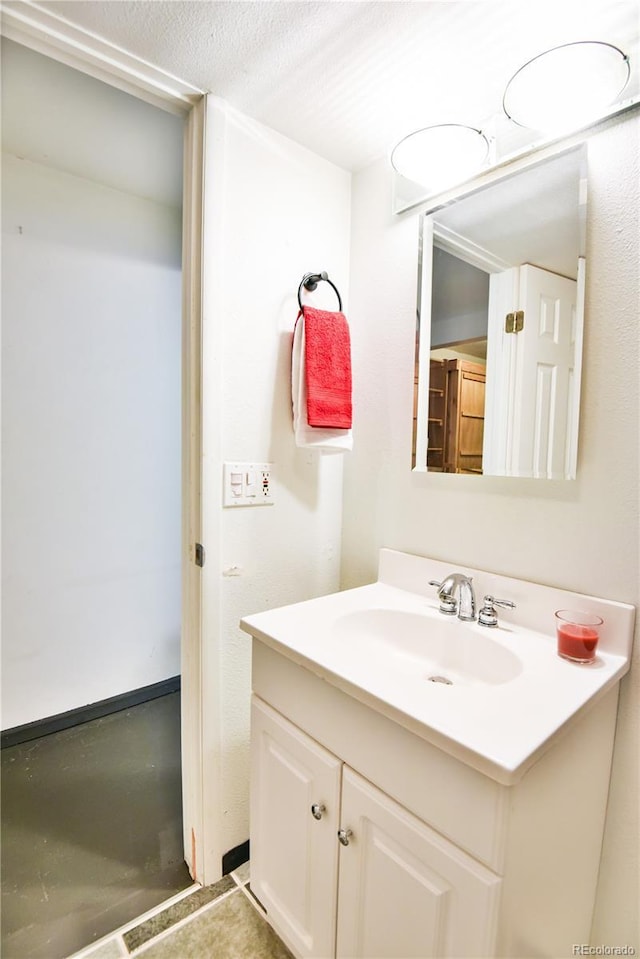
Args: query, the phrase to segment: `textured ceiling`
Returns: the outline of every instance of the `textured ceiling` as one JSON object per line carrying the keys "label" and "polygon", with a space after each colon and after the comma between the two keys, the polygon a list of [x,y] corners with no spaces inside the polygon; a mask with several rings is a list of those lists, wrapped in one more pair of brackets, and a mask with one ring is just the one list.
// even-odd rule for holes
{"label": "textured ceiling", "polygon": [[522,0],[393,0],[337,0],[289,2],[285,0],[199,0],[117,0],[47,0],[38,4],[201,89],[219,95],[240,110],[346,168],[355,170],[388,153],[395,142],[412,129],[445,121],[480,125],[500,108],[505,83],[520,65],[549,46],[574,40],[601,39],[621,46],[634,60],[638,51],[640,0],[564,0],[529,2]]}

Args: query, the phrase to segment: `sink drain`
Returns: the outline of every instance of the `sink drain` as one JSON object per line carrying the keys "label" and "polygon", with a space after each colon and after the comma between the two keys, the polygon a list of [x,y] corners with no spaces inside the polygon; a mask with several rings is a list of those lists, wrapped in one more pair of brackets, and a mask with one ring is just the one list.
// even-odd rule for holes
{"label": "sink drain", "polygon": [[451,680],[443,676],[435,675],[427,677],[429,682],[439,683],[449,685],[453,684]]}

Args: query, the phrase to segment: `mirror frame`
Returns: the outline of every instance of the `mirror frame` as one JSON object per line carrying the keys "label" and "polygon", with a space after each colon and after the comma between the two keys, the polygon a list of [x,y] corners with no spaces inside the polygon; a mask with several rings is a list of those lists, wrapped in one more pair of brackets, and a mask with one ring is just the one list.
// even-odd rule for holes
{"label": "mirror frame", "polygon": [[[464,261],[478,267],[489,274],[513,269],[514,265],[469,241],[459,245],[461,237],[434,221],[435,215],[456,203],[486,192],[524,173],[542,168],[549,162],[577,154],[578,200],[576,212],[578,232],[576,306],[575,313],[578,318],[574,348],[574,372],[573,403],[568,415],[571,423],[570,444],[565,462],[566,468],[563,476],[556,476],[514,473],[500,470],[480,474],[486,478],[533,479],[576,479],[577,453],[584,316],[587,171],[587,143],[582,140],[532,158],[529,162],[508,167],[488,180],[484,178],[474,186],[453,196],[446,202],[424,210],[420,213],[416,330],[414,407],[413,414],[412,471],[419,473],[445,472],[442,470],[429,470],[427,463],[427,430],[418,430],[418,424],[428,419],[431,340],[432,256],[425,256],[425,250],[432,251],[435,246],[459,256]],[[487,391],[493,411],[501,408],[499,399],[502,382],[494,369]],[[494,368],[496,339],[498,329],[488,332],[487,368]],[[495,432],[496,437],[506,430],[506,421],[511,412],[501,417],[503,429]],[[445,475],[461,475],[448,471]]]}

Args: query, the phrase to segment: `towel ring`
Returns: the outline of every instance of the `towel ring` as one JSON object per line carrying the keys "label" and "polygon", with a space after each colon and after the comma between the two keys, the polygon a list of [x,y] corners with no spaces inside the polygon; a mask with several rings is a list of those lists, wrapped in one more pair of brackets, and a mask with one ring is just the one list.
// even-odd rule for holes
{"label": "towel ring", "polygon": [[338,290],[334,283],[328,278],[328,274],[324,271],[320,273],[309,273],[304,275],[298,289],[298,301],[300,309],[302,311],[301,292],[303,286],[310,292],[314,291],[317,287],[319,281],[326,281],[334,290],[338,299],[339,311],[342,312],[342,301]]}

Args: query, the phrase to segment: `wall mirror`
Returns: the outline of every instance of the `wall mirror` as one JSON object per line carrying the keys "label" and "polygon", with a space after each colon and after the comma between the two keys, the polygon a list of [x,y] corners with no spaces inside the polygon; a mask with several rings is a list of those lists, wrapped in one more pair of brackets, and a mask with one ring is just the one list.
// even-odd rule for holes
{"label": "wall mirror", "polygon": [[586,212],[586,144],[579,146],[494,181],[422,217],[420,236],[412,464],[415,470],[484,475],[558,479],[575,479],[576,467],[584,303]]}

